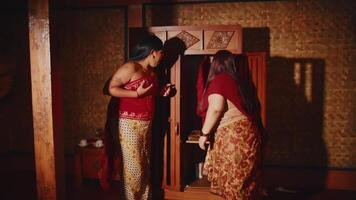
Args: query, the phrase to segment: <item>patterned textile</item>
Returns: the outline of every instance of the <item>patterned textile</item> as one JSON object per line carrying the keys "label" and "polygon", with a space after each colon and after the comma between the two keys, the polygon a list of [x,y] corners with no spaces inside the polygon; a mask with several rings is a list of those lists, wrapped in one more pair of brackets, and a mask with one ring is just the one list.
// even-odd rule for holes
{"label": "patterned textile", "polygon": [[205,162],[203,172],[211,183],[211,192],[222,196],[228,200],[251,200],[258,199],[258,182],[260,159],[260,149],[261,139],[256,127],[246,118],[242,119],[236,120],[222,127],[220,126],[215,134],[215,140],[209,148]]}
{"label": "patterned textile", "polygon": [[121,146],[122,158],[123,162],[122,164],[124,195],[124,200],[144,200],[151,199],[150,174],[150,161],[151,139],[151,126],[152,124],[150,120],[140,120],[123,118],[119,118],[119,139]]}
{"label": "patterned textile", "polygon": [[[151,144],[151,126],[155,108],[155,97],[157,94],[158,81],[156,75],[147,75],[126,84],[122,87],[128,90],[136,91],[140,84],[145,80],[144,87],[154,84],[147,95],[139,98],[111,98],[107,112],[107,118],[104,137],[105,145],[104,144],[105,151],[103,154],[101,162],[101,168],[99,172],[100,182],[102,188],[107,189],[112,185],[113,180],[117,180],[121,179],[125,188],[121,191],[125,195],[121,199],[151,199],[151,190],[149,182],[149,171],[150,169],[149,160]],[[103,90],[105,94],[108,94],[108,90],[109,78]]]}
{"label": "patterned textile", "polygon": [[153,118],[155,107],[155,95],[157,94],[158,86],[158,81],[156,75],[152,76],[144,76],[136,80],[132,81],[128,83],[123,86],[124,89],[129,90],[136,91],[140,84],[145,81],[144,87],[148,87],[150,84],[154,84],[147,95],[143,97],[137,98],[122,97],[120,98],[118,110],[120,118],[137,119],[146,120],[150,120]]}

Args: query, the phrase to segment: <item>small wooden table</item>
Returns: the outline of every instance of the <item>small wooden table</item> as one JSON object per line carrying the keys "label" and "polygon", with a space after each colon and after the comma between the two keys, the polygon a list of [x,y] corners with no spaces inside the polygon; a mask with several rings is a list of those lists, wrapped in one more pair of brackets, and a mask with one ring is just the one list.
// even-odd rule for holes
{"label": "small wooden table", "polygon": [[101,166],[101,162],[102,156],[104,152],[104,148],[102,147],[98,148],[91,145],[89,145],[85,147],[81,147],[77,146],[75,150],[75,177],[76,185],[77,187],[81,187],[83,178],[98,179],[99,177],[99,171]]}

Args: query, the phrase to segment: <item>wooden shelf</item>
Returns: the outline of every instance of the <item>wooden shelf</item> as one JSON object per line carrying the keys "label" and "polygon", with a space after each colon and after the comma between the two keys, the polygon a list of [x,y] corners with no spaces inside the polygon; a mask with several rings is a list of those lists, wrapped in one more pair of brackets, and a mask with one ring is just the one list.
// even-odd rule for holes
{"label": "wooden shelf", "polygon": [[197,139],[196,141],[194,140],[186,140],[185,143],[192,144],[198,144],[199,143]]}
{"label": "wooden shelf", "polygon": [[[190,144],[199,144],[199,141],[197,140],[186,140],[185,143]],[[208,142],[207,140],[206,144],[210,144],[209,140]]]}

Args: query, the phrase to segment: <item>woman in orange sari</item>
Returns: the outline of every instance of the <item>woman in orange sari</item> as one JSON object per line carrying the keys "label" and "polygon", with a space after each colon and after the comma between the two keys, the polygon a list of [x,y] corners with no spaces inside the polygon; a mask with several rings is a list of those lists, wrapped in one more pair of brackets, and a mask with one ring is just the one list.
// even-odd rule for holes
{"label": "woman in orange sari", "polygon": [[[133,200],[141,200],[151,199],[150,168],[151,132],[152,121],[155,107],[155,96],[159,94],[158,87],[158,81],[154,69],[160,62],[163,54],[162,49],[163,45],[161,40],[157,36],[151,35],[141,41],[136,45],[132,56],[128,62],[118,68],[112,77],[108,88],[109,94],[114,97],[118,98],[118,139],[120,156],[122,157],[122,173],[123,177],[121,179],[123,187],[124,199]],[[169,96],[171,89],[169,83],[160,94],[164,96]]]}
{"label": "woman in orange sari", "polygon": [[211,138],[210,144],[204,165],[203,174],[206,175],[211,184],[210,191],[223,197],[229,200],[247,200],[258,199],[258,184],[259,174],[261,138],[260,131],[257,124],[258,116],[255,114],[251,99],[244,92],[243,85],[239,79],[234,56],[229,51],[221,50],[216,53],[212,61],[204,92],[200,109],[204,120],[199,143],[200,148],[205,150],[207,141]]}

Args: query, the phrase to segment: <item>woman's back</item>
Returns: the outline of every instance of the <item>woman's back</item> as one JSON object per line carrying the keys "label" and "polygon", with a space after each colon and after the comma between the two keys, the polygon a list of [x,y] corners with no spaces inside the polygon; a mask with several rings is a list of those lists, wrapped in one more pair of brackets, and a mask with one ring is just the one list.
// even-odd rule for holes
{"label": "woman's back", "polygon": [[231,101],[227,100],[226,101],[226,110],[223,115],[219,124],[218,128],[220,128],[228,125],[233,122],[243,119],[247,119],[247,117],[237,108],[236,107]]}

